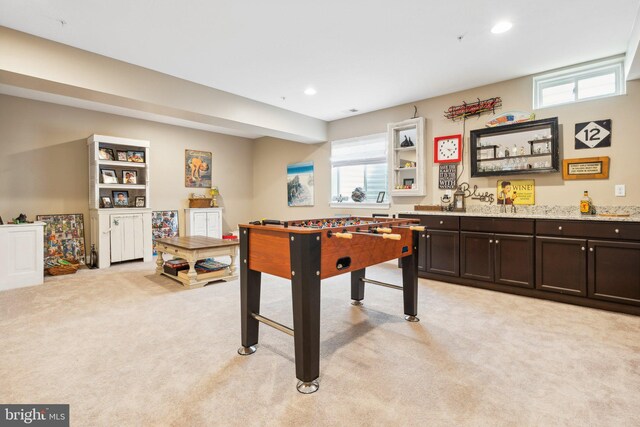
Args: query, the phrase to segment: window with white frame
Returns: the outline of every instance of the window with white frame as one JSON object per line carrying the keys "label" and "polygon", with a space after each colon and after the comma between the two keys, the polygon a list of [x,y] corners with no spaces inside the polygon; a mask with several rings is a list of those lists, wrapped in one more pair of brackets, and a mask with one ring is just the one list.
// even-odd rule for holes
{"label": "window with white frame", "polygon": [[387,199],[387,133],[378,134],[331,142],[332,193],[331,198],[332,202],[354,203],[351,197],[353,191],[358,187],[362,188],[365,194],[365,203],[375,203],[380,192],[385,192],[385,203]]}
{"label": "window with white frame", "polygon": [[616,58],[590,64],[536,76],[533,80],[534,99],[533,108],[535,109],[576,102],[624,94],[625,90],[624,83],[624,58]]}

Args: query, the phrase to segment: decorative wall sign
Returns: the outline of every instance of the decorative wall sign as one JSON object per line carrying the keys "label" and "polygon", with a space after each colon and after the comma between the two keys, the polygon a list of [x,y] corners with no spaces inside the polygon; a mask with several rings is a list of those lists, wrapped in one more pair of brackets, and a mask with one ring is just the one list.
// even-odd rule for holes
{"label": "decorative wall sign", "polygon": [[608,147],[611,146],[611,119],[603,120],[579,123],[575,125],[575,149],[582,149]]}
{"label": "decorative wall sign", "polygon": [[535,205],[535,180],[497,180],[497,205]]}
{"label": "decorative wall sign", "polygon": [[313,162],[305,162],[303,163],[292,164],[287,166],[287,188],[288,206],[314,206],[314,167]]}
{"label": "decorative wall sign", "polygon": [[434,138],[434,163],[441,163],[460,162],[462,158],[462,137],[459,133],[458,135],[453,135],[438,137]]}
{"label": "decorative wall sign", "polygon": [[527,112],[519,111],[510,111],[497,115],[487,122],[486,127],[493,127],[523,122],[530,121],[535,119],[535,114]]}
{"label": "decorative wall sign", "polygon": [[211,169],[212,153],[208,152],[185,149],[185,187],[210,188],[212,184],[212,173]]}
{"label": "decorative wall sign", "polygon": [[45,265],[55,263],[60,259],[79,262],[81,264],[85,264],[85,247],[83,214],[62,214],[58,215],[37,215],[35,219],[46,223],[44,230],[44,261]]}
{"label": "decorative wall sign", "polygon": [[153,251],[153,255],[157,255],[156,248],[156,239],[168,237],[176,237],[179,235],[178,220],[178,210],[170,210],[168,211],[153,211],[151,220]]}
{"label": "decorative wall sign", "polygon": [[456,189],[457,168],[457,164],[448,163],[446,164],[439,164],[439,172],[438,189]]}
{"label": "decorative wall sign", "polygon": [[602,157],[579,158],[571,159],[563,159],[563,180],[590,179],[607,179],[609,176],[609,168],[610,158],[606,156]]}
{"label": "decorative wall sign", "polygon": [[[491,205],[494,200],[494,194],[489,192],[481,193],[477,193],[478,186],[474,184],[473,190],[470,190],[470,186],[467,182],[463,182],[457,187],[464,192],[464,198],[470,198],[473,200],[478,200],[481,202],[485,202]],[[444,202],[442,198],[440,199]]]}
{"label": "decorative wall sign", "polygon": [[488,98],[490,99],[480,100],[479,97],[477,102],[467,103],[463,101],[463,105],[452,106],[445,112],[444,117],[453,121],[466,119],[467,117],[479,115],[491,112],[495,114],[496,108],[502,107],[502,101],[500,97]]}

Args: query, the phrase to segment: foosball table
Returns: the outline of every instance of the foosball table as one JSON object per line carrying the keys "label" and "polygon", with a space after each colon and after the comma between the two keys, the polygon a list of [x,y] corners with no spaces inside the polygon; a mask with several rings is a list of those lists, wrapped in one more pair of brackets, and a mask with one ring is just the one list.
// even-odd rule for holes
{"label": "foosball table", "polygon": [[[416,219],[400,219],[349,217],[290,221],[263,220],[239,225],[240,236],[241,298],[241,346],[237,352],[242,355],[254,354],[258,343],[259,323],[265,324],[288,334],[294,337],[296,376],[298,380],[297,389],[302,393],[312,393],[318,390],[320,343],[320,280],[351,272],[351,297],[353,305],[361,305],[364,297],[364,287],[366,283],[402,290],[403,295],[405,320],[417,323],[417,295],[418,291],[417,258],[419,233],[425,232]],[[262,272],[291,280],[293,307],[293,329],[260,314],[260,293]],[[402,286],[376,281],[365,277],[366,267],[398,258],[402,258]]]}

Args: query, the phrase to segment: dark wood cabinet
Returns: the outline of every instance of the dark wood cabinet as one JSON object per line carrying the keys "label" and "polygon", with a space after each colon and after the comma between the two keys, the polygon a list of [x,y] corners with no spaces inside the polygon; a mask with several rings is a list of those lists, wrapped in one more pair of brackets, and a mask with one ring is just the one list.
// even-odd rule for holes
{"label": "dark wood cabinet", "polygon": [[640,305],[640,243],[634,242],[625,242],[590,240],[588,244],[588,295],[593,298],[627,304]]}
{"label": "dark wood cabinet", "polygon": [[462,231],[460,235],[460,276],[466,278],[528,288],[534,288],[534,277],[533,236],[510,235],[502,234],[467,232]]}
{"label": "dark wood cabinet", "polygon": [[586,239],[563,238],[553,237],[536,237],[536,288],[547,291],[583,296],[587,294],[587,283],[586,276],[587,270]]}
{"label": "dark wood cabinet", "polygon": [[426,266],[425,271],[429,273],[440,274],[450,276],[458,276],[460,271],[459,264],[459,232],[451,230],[427,230],[426,235]]}

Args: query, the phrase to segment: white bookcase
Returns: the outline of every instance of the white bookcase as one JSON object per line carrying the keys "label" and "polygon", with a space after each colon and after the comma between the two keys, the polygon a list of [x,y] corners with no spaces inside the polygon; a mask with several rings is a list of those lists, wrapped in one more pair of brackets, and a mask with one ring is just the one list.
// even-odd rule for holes
{"label": "white bookcase", "polygon": [[[152,261],[152,233],[151,229],[149,141],[101,135],[93,135],[88,138],[89,178],[90,244],[94,244],[98,255],[98,268],[108,268],[112,262],[116,262],[139,259],[146,261]],[[128,194],[128,202],[126,206],[117,206],[114,200],[119,193]],[[117,182],[105,182],[103,171],[114,171]],[[136,176],[135,183],[125,181],[125,174],[129,170]],[[113,153],[114,159],[105,159],[101,157],[101,150]],[[105,196],[111,199],[111,207],[102,203]],[[135,156],[141,161],[137,162],[126,160]]]}
{"label": "white bookcase", "polygon": [[220,239],[222,238],[222,208],[189,208],[185,210],[185,234],[188,236],[193,236],[197,235],[213,237]]}
{"label": "white bookcase", "polygon": [[420,117],[399,122],[388,124],[389,156],[389,193],[393,196],[424,196],[426,185],[424,172],[426,158],[424,150],[424,138],[425,118]]}

